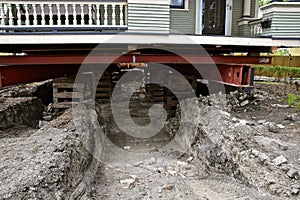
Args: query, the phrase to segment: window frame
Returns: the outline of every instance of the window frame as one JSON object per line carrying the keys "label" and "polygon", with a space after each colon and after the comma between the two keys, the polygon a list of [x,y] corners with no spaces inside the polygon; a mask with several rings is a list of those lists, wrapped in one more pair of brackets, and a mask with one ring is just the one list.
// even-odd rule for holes
{"label": "window frame", "polygon": [[189,0],[182,0],[184,1],[183,5],[184,3],[183,7],[174,6],[176,7],[171,6],[171,0],[170,3],[170,8],[171,10],[184,11],[188,11],[189,9],[188,5],[189,7]]}

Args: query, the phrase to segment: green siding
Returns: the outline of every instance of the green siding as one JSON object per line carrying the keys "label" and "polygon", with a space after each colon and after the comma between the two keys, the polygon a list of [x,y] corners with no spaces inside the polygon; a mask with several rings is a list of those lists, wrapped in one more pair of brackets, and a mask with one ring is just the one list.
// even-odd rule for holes
{"label": "green siding", "polygon": [[255,7],[256,1],[257,0],[251,0],[251,13],[250,11],[251,15],[250,13],[251,17],[255,18],[256,16],[255,15],[255,11],[256,5]]}
{"label": "green siding", "polygon": [[170,11],[169,4],[148,4],[132,3],[128,3],[128,31],[131,32],[141,32],[162,33],[169,33],[170,15]]}
{"label": "green siding", "polygon": [[177,10],[171,9],[170,14],[170,26],[171,32],[174,31],[176,31],[185,34],[195,34],[196,16],[196,0],[189,0],[188,6],[188,10]]}
{"label": "green siding", "polygon": [[232,36],[238,36],[240,31],[239,32],[238,20],[242,18],[243,14],[243,5],[244,5],[242,0],[233,0],[232,11]]}
{"label": "green siding", "polygon": [[[243,25],[239,26],[238,24],[239,20],[243,18],[244,8],[244,1],[242,0],[233,0],[232,17],[232,36],[250,36],[250,25]],[[250,17],[255,18],[256,0],[251,0],[251,2]]]}

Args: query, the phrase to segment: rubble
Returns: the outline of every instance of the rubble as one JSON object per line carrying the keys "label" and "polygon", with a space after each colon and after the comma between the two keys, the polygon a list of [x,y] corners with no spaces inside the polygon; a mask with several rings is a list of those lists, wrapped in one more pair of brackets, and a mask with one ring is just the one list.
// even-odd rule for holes
{"label": "rubble", "polygon": [[268,125],[268,129],[270,132],[277,133],[279,132],[279,128],[276,123],[272,122],[269,122]]}
{"label": "rubble", "polygon": [[129,189],[127,188],[132,188],[133,187],[136,180],[133,178],[129,178],[131,179],[120,180],[120,182],[123,186],[124,188]]}
{"label": "rubble", "polygon": [[162,188],[162,190],[172,190],[174,186],[172,185],[163,185]]}
{"label": "rubble", "polygon": [[297,113],[292,113],[294,114],[289,114],[284,117],[285,120],[290,120],[288,121],[294,122],[299,120],[299,117]]}
{"label": "rubble", "polygon": [[299,172],[297,170],[293,169],[289,169],[289,172],[288,170],[287,175],[291,178],[299,179],[300,177],[299,176]]}
{"label": "rubble", "polygon": [[279,156],[272,160],[272,161],[275,165],[279,166],[285,163],[287,163],[287,159],[282,155]]}

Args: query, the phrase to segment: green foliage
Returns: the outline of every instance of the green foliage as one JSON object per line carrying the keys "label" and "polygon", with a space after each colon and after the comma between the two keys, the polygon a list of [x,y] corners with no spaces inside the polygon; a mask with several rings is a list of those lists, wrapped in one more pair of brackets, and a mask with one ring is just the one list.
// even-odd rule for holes
{"label": "green foliage", "polygon": [[288,94],[288,99],[287,100],[289,107],[292,107],[297,99],[297,96],[293,94]]}
{"label": "green foliage", "polygon": [[296,106],[296,110],[299,111],[300,109],[300,101],[298,102],[297,102]]}
{"label": "green foliage", "polygon": [[259,6],[261,7],[270,3],[270,0],[259,0]]}
{"label": "green foliage", "polygon": [[287,78],[285,77],[294,78],[300,78],[300,68],[294,67],[275,66],[255,66],[255,75],[258,76],[264,76],[280,78]]}
{"label": "green foliage", "polygon": [[290,50],[286,48],[280,48],[272,55],[279,56],[286,56],[290,54]]}

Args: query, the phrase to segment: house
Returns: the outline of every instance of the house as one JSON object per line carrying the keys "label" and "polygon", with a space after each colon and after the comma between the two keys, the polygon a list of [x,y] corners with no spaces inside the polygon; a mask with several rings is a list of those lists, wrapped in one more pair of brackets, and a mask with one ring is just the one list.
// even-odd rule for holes
{"label": "house", "polygon": [[175,32],[192,35],[215,35],[238,36],[250,36],[250,26],[249,22],[257,18],[258,14],[258,0],[126,0],[114,0],[66,1],[62,2],[56,1],[46,1],[38,0],[29,2],[13,0],[3,0],[0,4],[0,31],[4,32],[41,31],[90,31],[113,32],[125,31],[132,32],[141,32],[170,33]]}

